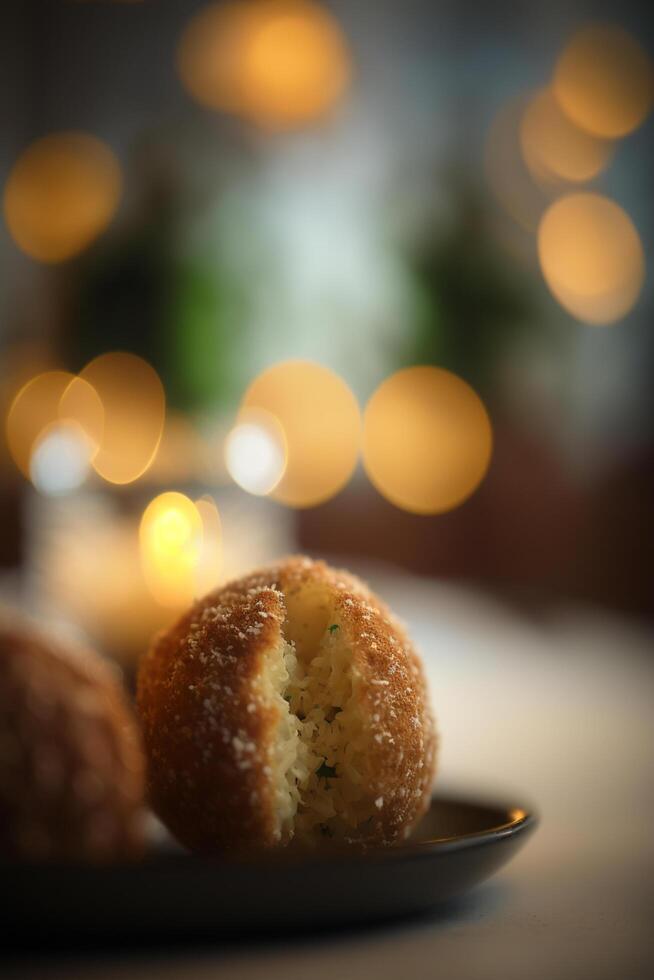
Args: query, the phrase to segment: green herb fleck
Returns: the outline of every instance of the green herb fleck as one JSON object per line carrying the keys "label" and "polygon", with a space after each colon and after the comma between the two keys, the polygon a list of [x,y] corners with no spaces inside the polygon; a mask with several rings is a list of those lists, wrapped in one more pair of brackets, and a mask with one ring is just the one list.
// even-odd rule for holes
{"label": "green herb fleck", "polygon": [[330,634],[332,634],[340,628],[338,624],[333,624],[329,626],[328,630]]}
{"label": "green herb fleck", "polygon": [[333,778],[336,776],[336,772],[335,767],[329,767],[323,760],[323,762],[316,772],[316,776],[324,778]]}

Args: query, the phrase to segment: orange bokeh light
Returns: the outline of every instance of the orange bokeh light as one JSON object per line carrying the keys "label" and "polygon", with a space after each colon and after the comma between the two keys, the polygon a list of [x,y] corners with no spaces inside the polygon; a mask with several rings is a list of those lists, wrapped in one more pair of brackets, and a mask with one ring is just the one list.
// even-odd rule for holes
{"label": "orange bokeh light", "polygon": [[351,391],[340,377],[322,365],[307,361],[291,360],[274,365],[266,370],[253,381],[246,392],[241,407],[244,412],[255,409],[270,413],[280,425],[286,441],[286,466],[279,482],[274,483],[269,496],[296,508],[314,506],[334,496],[349,480],[355,468],[359,452],[361,420],[358,404]]}
{"label": "orange bokeh light", "polygon": [[627,32],[613,25],[591,24],[578,31],[567,44],[556,65],[553,82],[553,91],[566,115],[579,126],[600,137],[613,138],[621,137],[632,131],[642,123],[651,109],[654,98],[654,72],[651,60],[640,44]]}
{"label": "orange bokeh light", "polygon": [[459,505],[473,493],[486,473],[492,453],[492,428],[486,409],[475,391],[459,377],[444,369],[427,366],[417,366],[398,371],[381,384],[369,400],[364,413],[363,444],[364,465],[371,482],[384,497],[403,510],[423,515],[446,512]]}
{"label": "orange bokeh light", "polygon": [[31,379],[23,385],[13,400],[6,419],[6,429],[7,443],[14,462],[25,477],[30,479],[30,465],[33,449],[43,432],[53,423],[59,419],[59,408],[62,397],[75,377],[71,373],[56,370],[42,373]]}
{"label": "orange bokeh light", "polygon": [[140,357],[126,352],[114,352],[99,356],[89,363],[79,375],[93,388],[101,400],[104,412],[104,426],[101,444],[93,460],[93,466],[97,473],[110,483],[127,484],[139,478],[150,466],[157,452],[162,435],[165,418],[165,395],[160,379],[152,367]]}
{"label": "orange bokeh light", "polygon": [[341,100],[349,84],[351,68],[347,46],[341,30],[332,15],[319,5],[308,0],[237,0],[230,3],[208,5],[193,18],[183,34],[178,51],[178,70],[183,84],[195,99],[207,107],[240,114],[267,128],[290,128],[321,117]]}
{"label": "orange bokeh light", "polygon": [[58,413],[61,420],[76,423],[83,431],[91,446],[91,457],[96,455],[101,445],[104,433],[104,409],[101,399],[96,391],[87,381],[79,377],[74,377],[61,396]]}
{"label": "orange bokeh light", "polygon": [[594,136],[576,126],[563,112],[550,90],[544,89],[537,93],[527,107],[523,116],[520,134],[521,147],[526,164],[537,179],[583,182],[592,179],[605,168],[612,155],[612,143]]}
{"label": "orange bokeh light", "polygon": [[4,211],[7,224],[16,244],[30,257],[46,263],[54,263],[66,260],[82,251],[108,226],[117,208],[122,190],[121,170],[116,157],[107,145],[95,137],[84,133],[70,132],[49,135],[32,143],[20,156],[10,173],[4,189]]}
{"label": "orange bokeh light", "polygon": [[581,321],[595,325],[610,324],[624,317],[634,305],[642,288],[645,267],[643,248],[637,231],[628,215],[614,202],[598,194],[582,193],[568,195],[556,201],[543,216],[538,235],[538,250],[542,272],[550,290],[565,309]]}

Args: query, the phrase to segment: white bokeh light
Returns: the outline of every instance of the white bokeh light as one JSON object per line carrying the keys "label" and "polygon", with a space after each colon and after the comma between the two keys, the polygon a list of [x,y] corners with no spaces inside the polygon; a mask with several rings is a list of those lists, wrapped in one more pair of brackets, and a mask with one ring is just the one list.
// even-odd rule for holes
{"label": "white bokeh light", "polygon": [[286,454],[283,433],[263,419],[251,418],[246,417],[235,425],[229,434],[225,444],[225,460],[228,472],[234,481],[243,489],[252,494],[261,496],[269,494],[281,480],[286,467]]}
{"label": "white bokeh light", "polygon": [[38,491],[49,496],[62,496],[79,488],[85,481],[89,472],[93,446],[81,427],[77,423],[65,422],[51,425],[39,439],[32,453],[30,464],[30,476],[33,484]]}

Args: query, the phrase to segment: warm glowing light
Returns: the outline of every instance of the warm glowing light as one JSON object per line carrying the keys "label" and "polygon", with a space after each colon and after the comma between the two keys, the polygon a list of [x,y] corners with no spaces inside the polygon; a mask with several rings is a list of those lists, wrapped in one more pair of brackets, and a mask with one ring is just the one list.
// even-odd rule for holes
{"label": "warm glowing light", "polygon": [[644,253],[638,233],[627,214],[615,202],[596,194],[572,194],[559,199],[549,209],[542,220],[538,235],[538,250],[542,272],[551,291],[564,308],[584,323],[599,325],[610,324],[624,317],[636,302],[644,281]]}
{"label": "warm glowing light", "polygon": [[90,460],[94,447],[79,424],[73,421],[52,423],[37,440],[31,456],[30,469],[30,476],[35,488],[45,495],[54,496],[62,496],[80,487],[86,479],[90,468]]}
{"label": "warm glowing light", "polygon": [[294,360],[277,364],[267,369],[252,382],[243,399],[242,408],[261,409],[272,414],[283,428],[287,449],[287,463],[283,476],[270,494],[275,499],[294,507],[313,506],[334,496],[349,480],[356,465],[360,443],[360,412],[355,398],[341,378],[325,367],[308,361]]}
{"label": "warm glowing light", "polygon": [[101,399],[93,387],[86,381],[79,377],[74,377],[62,395],[59,405],[58,413],[61,420],[76,423],[84,433],[88,444],[91,448],[91,458],[97,454],[104,435],[104,409]]}
{"label": "warm glowing light", "polygon": [[81,373],[81,378],[91,386],[100,398],[104,411],[104,428],[101,444],[92,464],[98,474],[111,483],[124,484],[134,481],[146,471],[153,461],[161,439],[165,417],[165,398],[162,384],[153,368],[137,355],[121,352],[103,354],[90,362]]}
{"label": "warm glowing light", "polygon": [[522,151],[526,164],[537,179],[561,179],[573,182],[582,182],[592,179],[605,168],[612,154],[612,144],[608,141],[597,138],[575,125],[562,111],[557,101],[549,90],[541,90],[530,102],[524,113],[520,134]]}
{"label": "warm glowing light", "polygon": [[225,461],[228,472],[234,481],[249,493],[256,495],[267,495],[278,485],[284,474],[287,462],[287,449],[284,431],[278,420],[269,412],[259,409],[245,409],[240,414],[237,423],[228,435],[225,444]]}
{"label": "warm glowing light", "polygon": [[540,218],[549,200],[542,187],[536,185],[525,163],[520,144],[520,133],[523,117],[528,103],[525,98],[519,98],[508,103],[498,111],[488,131],[484,151],[484,168],[487,181],[496,199],[513,220],[527,231],[533,232],[537,229]]}
{"label": "warm glowing light", "polygon": [[291,125],[318,117],[338,102],[346,89],[350,72],[346,46],[340,30],[331,15],[316,4],[303,2],[280,2],[271,7],[251,37],[244,54],[244,71],[247,82],[246,100],[249,114],[259,121],[272,126]]}
{"label": "warm glowing light", "polygon": [[219,512],[214,500],[209,496],[205,496],[194,502],[201,520],[203,530],[202,545],[195,571],[195,593],[197,597],[201,597],[221,583],[223,570],[223,549],[222,526]]}
{"label": "warm glowing light", "polygon": [[638,42],[629,34],[616,26],[593,24],[582,29],[574,35],[559,58],[554,75],[553,90],[564,112],[579,126],[598,136],[612,138],[624,136],[642,123],[650,111],[654,97],[654,73],[651,60]]}
{"label": "warm glowing light", "polygon": [[198,102],[210,108],[239,113],[244,107],[243,79],[243,52],[256,17],[253,3],[238,2],[214,3],[201,9],[192,19],[183,33],[177,53],[177,67],[183,85]]}
{"label": "warm glowing light", "polygon": [[333,16],[319,5],[307,0],[238,0],[232,3],[208,5],[194,17],[183,34],[178,53],[178,70],[183,83],[192,96],[209,107],[241,114],[267,127],[276,128],[291,127],[318,118],[334,106],[343,96],[350,78],[350,61],[344,37]]}
{"label": "warm glowing light", "polygon": [[95,495],[80,500],[79,505],[62,512],[50,527],[41,558],[44,585],[49,599],[59,612],[80,626],[102,650],[133,668],[155,632],[167,625],[179,610],[161,606],[154,599],[144,580],[139,545],[138,523],[114,510],[113,501],[106,495],[100,497]]}
{"label": "warm glowing light", "polygon": [[117,208],[121,193],[122,182],[119,164],[109,147],[100,140],[87,134],[71,132],[54,134],[43,138],[30,145],[17,160],[8,178],[4,193],[4,211],[7,224],[16,243],[28,256],[47,263],[59,262],[70,258],[86,248],[110,223]]}
{"label": "warm glowing light", "polygon": [[511,821],[517,822],[526,819],[527,813],[524,809],[520,808],[514,808],[509,811],[509,816]]}
{"label": "warm glowing light", "polygon": [[14,398],[9,410],[6,423],[7,445],[18,468],[29,480],[32,454],[35,444],[46,428],[59,419],[59,406],[64,393],[74,378],[72,374],[62,371],[48,371],[33,378],[22,387]]}
{"label": "warm glowing light", "polygon": [[475,391],[459,377],[443,369],[424,366],[401,370],[383,382],[371,397],[364,414],[363,448],[366,473],[381,494],[398,507],[417,514],[430,514],[448,511],[460,504],[473,493],[485,475],[490,461],[492,448],[492,429],[486,409]]}
{"label": "warm glowing light", "polygon": [[153,595],[160,604],[169,607],[184,607],[193,599],[196,589],[196,571],[202,551],[203,541],[203,522],[196,505],[182,493],[168,492],[157,496],[144,511],[140,527],[140,542],[142,566],[146,581]]}

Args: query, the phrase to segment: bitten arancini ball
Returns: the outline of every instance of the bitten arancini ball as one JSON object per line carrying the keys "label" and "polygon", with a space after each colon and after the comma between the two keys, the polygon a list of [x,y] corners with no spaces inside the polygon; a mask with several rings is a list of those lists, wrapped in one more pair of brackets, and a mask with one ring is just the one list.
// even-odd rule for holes
{"label": "bitten arancini ball", "polygon": [[171,629],[159,636],[141,662],[138,683],[138,704],[143,726],[150,798],[155,811],[181,843],[194,850],[209,852],[263,848],[294,841],[309,846],[328,841],[341,844],[386,845],[405,838],[428,807],[435,767],[436,738],[422,666],[404,630],[385,605],[356,577],[302,557],[289,559],[224,586],[203,598]]}
{"label": "bitten arancini ball", "polygon": [[140,854],[143,844],[144,762],[136,725],[113,671],[91,652],[55,642],[17,620],[0,620],[0,856],[5,859],[106,861]]}

